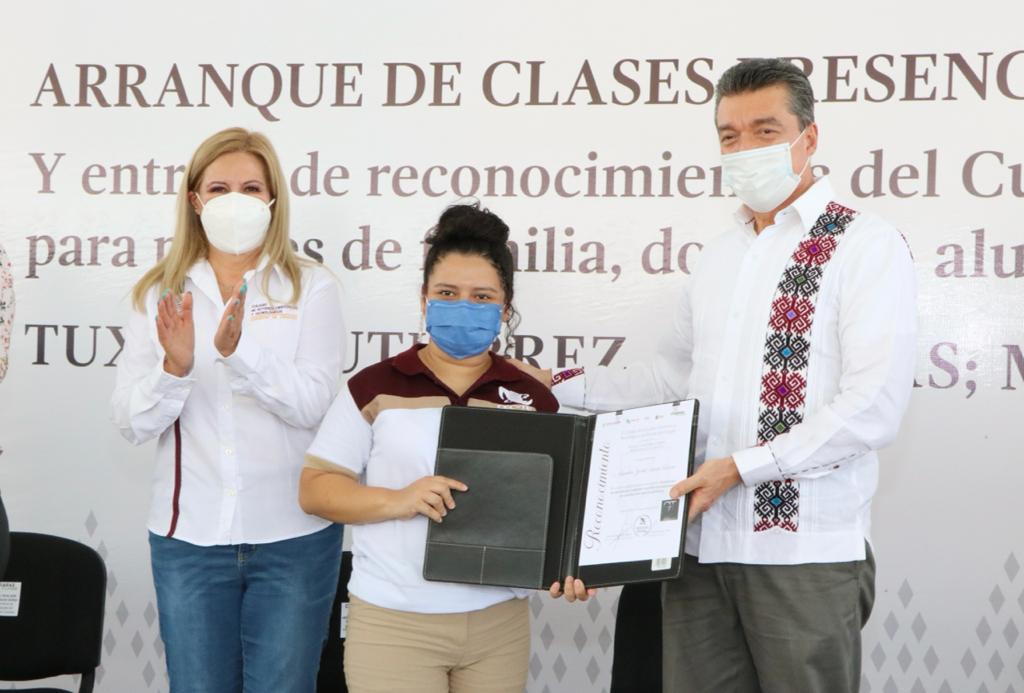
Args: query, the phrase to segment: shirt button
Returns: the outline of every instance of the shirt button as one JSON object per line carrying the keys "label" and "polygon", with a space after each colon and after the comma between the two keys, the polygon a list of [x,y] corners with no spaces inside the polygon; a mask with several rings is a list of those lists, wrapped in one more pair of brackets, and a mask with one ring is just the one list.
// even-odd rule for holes
{"label": "shirt button", "polygon": [[225,454],[229,455],[233,455],[233,449],[229,448],[225,448]]}
{"label": "shirt button", "polygon": [[233,488],[227,488],[226,490],[225,488],[225,493],[230,497],[234,497],[237,495],[237,491]]}
{"label": "shirt button", "polygon": [[229,404],[224,404],[222,407],[222,409],[226,411],[230,411],[231,407],[231,405]]}

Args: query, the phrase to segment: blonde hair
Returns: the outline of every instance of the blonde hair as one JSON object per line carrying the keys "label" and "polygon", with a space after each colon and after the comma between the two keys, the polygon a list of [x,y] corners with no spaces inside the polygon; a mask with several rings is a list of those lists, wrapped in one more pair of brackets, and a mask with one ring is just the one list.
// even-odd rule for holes
{"label": "blonde hair", "polygon": [[[137,310],[144,311],[146,294],[154,286],[179,293],[183,292],[186,273],[194,263],[208,255],[208,242],[199,218],[189,200],[189,193],[196,190],[205,171],[211,163],[224,154],[235,152],[247,152],[261,159],[265,170],[270,197],[276,200],[271,209],[271,219],[261,256],[266,256],[269,264],[279,267],[292,283],[291,303],[297,302],[301,289],[302,262],[291,248],[288,231],[289,209],[287,185],[277,156],[269,140],[263,134],[239,128],[229,128],[216,133],[205,140],[196,150],[186,170],[184,182],[177,194],[175,231],[169,252],[136,283],[132,290],[132,303]],[[267,296],[270,274],[266,273],[263,282],[263,293]]]}

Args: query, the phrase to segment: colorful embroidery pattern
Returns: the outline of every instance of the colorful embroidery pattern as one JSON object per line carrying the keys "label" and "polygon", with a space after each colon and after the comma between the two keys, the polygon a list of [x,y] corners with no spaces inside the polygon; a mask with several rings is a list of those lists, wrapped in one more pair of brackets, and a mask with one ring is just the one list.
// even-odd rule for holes
{"label": "colorful embroidery pattern", "polygon": [[[809,360],[810,336],[820,286],[825,267],[837,249],[844,233],[857,213],[831,201],[793,254],[780,279],[772,305],[764,354],[758,426],[758,443],[764,445],[802,421],[806,400],[806,379]],[[790,479],[763,482],[755,488],[754,511],[754,532],[774,529],[795,532],[799,529],[799,487]]]}
{"label": "colorful embroidery pattern", "polygon": [[552,387],[580,375],[584,373],[584,368],[570,368],[556,373],[552,376],[551,383]]}

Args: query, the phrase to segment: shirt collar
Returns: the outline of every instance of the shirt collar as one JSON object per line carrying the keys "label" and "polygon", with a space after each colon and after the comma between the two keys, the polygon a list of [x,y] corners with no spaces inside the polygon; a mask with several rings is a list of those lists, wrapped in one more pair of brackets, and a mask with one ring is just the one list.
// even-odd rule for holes
{"label": "shirt collar", "polygon": [[[523,378],[524,373],[507,361],[507,359],[490,352],[491,364],[488,369],[477,382],[474,389],[492,381],[507,382],[514,382]],[[417,344],[394,357],[391,363],[396,370],[408,376],[420,374],[426,375],[436,380],[438,378],[426,366],[417,354],[427,344]]]}
{"label": "shirt collar", "polygon": [[[208,274],[212,275],[213,271],[208,259],[204,257],[196,261],[186,272],[186,276],[196,281],[198,277]],[[270,263],[269,258],[266,254],[263,254],[255,268],[246,272],[244,276],[248,280],[264,271]],[[271,271],[282,281],[286,279],[284,273],[279,265],[275,264],[271,266]]]}
{"label": "shirt collar", "polygon": [[[796,213],[805,232],[809,231],[825,209],[828,203],[834,199],[834,192],[828,176],[821,176],[815,180],[811,187],[792,203],[778,212],[776,216],[777,221]],[[753,211],[743,203],[734,214],[734,218],[739,225],[745,226],[753,223]]]}

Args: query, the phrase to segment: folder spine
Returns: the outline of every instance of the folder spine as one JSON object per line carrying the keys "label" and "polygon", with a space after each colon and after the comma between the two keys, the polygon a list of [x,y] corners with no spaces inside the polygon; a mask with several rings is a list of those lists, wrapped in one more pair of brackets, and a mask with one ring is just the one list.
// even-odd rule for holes
{"label": "folder spine", "polygon": [[582,536],[587,484],[589,473],[589,463],[592,452],[593,432],[596,420],[595,414],[576,418],[573,435],[572,461],[570,479],[570,502],[567,515],[566,539],[560,580],[567,576],[579,577],[579,555]]}

